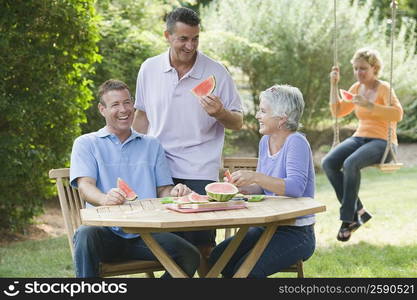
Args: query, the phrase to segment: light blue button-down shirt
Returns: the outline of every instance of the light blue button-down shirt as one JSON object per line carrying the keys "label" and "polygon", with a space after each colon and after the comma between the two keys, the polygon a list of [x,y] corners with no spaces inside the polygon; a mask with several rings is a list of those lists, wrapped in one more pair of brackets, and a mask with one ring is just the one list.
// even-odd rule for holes
{"label": "light blue button-down shirt", "polygon": [[[170,172],[163,148],[158,141],[154,138],[142,135],[133,130],[131,136],[125,141],[121,143],[116,135],[110,133],[105,126],[98,131],[80,136],[75,141],[73,147],[71,156],[70,179],[72,186],[77,187],[77,178],[82,177],[90,177],[95,179],[97,188],[105,194],[111,189],[117,187],[117,178],[120,177],[134,190],[140,199],[157,197],[157,187],[173,184]],[[125,233],[118,227],[112,227],[113,232],[123,237],[129,238],[137,237],[138,235]]]}

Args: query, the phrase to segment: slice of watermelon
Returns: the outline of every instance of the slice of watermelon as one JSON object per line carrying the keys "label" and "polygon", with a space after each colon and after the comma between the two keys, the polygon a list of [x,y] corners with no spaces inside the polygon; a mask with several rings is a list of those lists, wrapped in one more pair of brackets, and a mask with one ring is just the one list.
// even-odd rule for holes
{"label": "slice of watermelon", "polygon": [[216,85],[216,81],[214,75],[212,75],[192,89],[191,92],[197,97],[201,97],[206,96],[210,94],[214,91]]}
{"label": "slice of watermelon", "polygon": [[341,96],[343,100],[343,101],[348,102],[352,102],[352,100],[354,96],[354,95],[347,91],[342,89],[339,89]]}
{"label": "slice of watermelon", "polygon": [[125,181],[120,178],[118,178],[117,181],[117,187],[123,191],[126,195],[126,200],[130,200],[129,201],[136,199],[137,197],[136,193],[131,189]]}
{"label": "slice of watermelon", "polygon": [[209,197],[205,195],[201,195],[195,192],[193,192],[188,195],[188,199],[193,203],[208,203],[209,201]]}
{"label": "slice of watermelon", "polygon": [[188,196],[189,195],[187,195],[176,199],[175,202],[175,203],[180,204],[191,203],[191,201]]}

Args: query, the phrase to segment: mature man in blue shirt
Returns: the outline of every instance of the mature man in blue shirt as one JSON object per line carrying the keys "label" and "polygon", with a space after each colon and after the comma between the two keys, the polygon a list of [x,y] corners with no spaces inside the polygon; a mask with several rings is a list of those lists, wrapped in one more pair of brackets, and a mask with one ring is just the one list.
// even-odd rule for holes
{"label": "mature man in blue shirt", "polygon": [[[78,188],[83,199],[87,202],[87,206],[118,205],[123,204],[126,200],[126,196],[117,186],[117,177],[121,178],[142,198],[151,198],[169,196],[182,196],[192,191],[186,186],[180,183],[174,186],[163,148],[156,139],[140,134],[131,128],[134,115],[134,103],[126,84],[117,80],[108,80],[99,87],[99,101],[98,107],[100,112],[106,120],[106,126],[98,131],[80,136],[74,142],[71,157],[70,177],[71,185]],[[117,227],[80,226],[74,237],[74,260],[77,277],[97,277],[99,273],[99,265],[101,261],[105,262],[114,260],[127,259],[154,260],[155,257],[138,234],[129,234]],[[174,233],[157,233],[152,235],[160,245],[191,278],[200,264],[200,254],[196,247]],[[168,272],[162,277],[169,277]]]}

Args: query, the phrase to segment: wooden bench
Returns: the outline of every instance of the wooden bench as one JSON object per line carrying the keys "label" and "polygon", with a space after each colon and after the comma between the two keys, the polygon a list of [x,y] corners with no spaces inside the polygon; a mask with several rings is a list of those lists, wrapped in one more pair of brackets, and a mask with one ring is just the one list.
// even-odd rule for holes
{"label": "wooden bench", "polygon": [[[242,169],[255,171],[257,167],[258,158],[254,157],[223,157],[223,164],[222,168],[220,172],[220,178],[223,178],[224,171],[228,169],[231,173],[237,170],[242,170]],[[302,259],[295,264],[285,269],[279,271],[282,272],[293,272],[297,273],[297,278],[304,278],[303,263]],[[230,228],[225,228],[225,239],[233,235],[235,230]]]}

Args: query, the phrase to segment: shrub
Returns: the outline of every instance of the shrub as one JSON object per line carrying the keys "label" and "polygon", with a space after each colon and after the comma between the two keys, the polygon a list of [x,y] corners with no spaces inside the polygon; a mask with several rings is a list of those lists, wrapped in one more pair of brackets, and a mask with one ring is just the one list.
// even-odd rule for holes
{"label": "shrub", "polygon": [[79,124],[85,120],[84,111],[93,95],[88,88],[89,81],[84,78],[91,70],[91,65],[97,60],[96,45],[98,38],[95,22],[95,14],[92,0],[49,1],[51,0],[23,1],[7,0],[0,3],[0,77],[0,191],[0,228],[19,229],[41,210],[43,200],[47,196],[51,186],[48,176],[48,169],[65,166],[68,162],[68,156],[73,140],[80,132]]}

